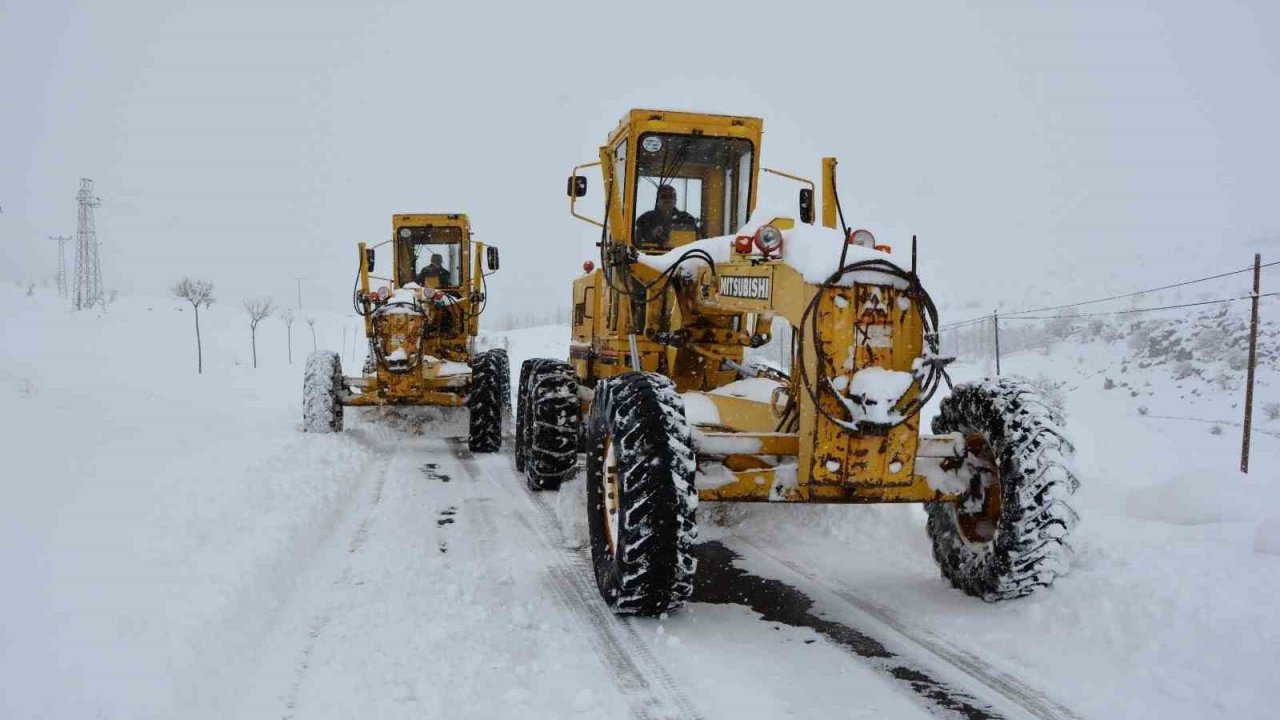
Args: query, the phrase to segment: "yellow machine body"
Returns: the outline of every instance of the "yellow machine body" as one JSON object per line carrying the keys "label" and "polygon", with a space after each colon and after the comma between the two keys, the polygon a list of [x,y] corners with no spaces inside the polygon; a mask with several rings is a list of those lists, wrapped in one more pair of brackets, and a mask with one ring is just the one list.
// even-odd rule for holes
{"label": "yellow machine body", "polygon": [[[932,488],[926,475],[943,470],[966,452],[964,437],[921,437],[918,415],[888,429],[854,430],[837,422],[847,411],[831,393],[812,392],[801,378],[815,378],[818,361],[833,369],[875,367],[908,374],[924,349],[923,326],[910,293],[892,284],[856,283],[835,287],[811,281],[783,260],[737,252],[674,282],[659,284],[661,272],[643,259],[697,241],[699,234],[729,242],[755,211],[763,121],[759,118],[632,109],[599,151],[599,161],[577,166],[570,180],[571,214],[601,228],[602,242],[620,256],[574,280],[570,361],[583,387],[592,388],[598,380],[639,369],[668,376],[685,397],[686,412],[694,429],[700,474],[698,495],[702,500],[846,503],[950,501],[957,499]],[[768,399],[735,396],[720,389],[738,380],[745,349],[766,343],[775,317],[797,328],[813,302],[821,337],[807,353],[791,350],[791,377]],[[696,231],[670,231],[664,247],[646,247],[646,238],[636,237],[647,191],[644,153],[657,156],[684,137],[700,142],[673,160],[649,161],[651,168],[661,163],[660,183],[689,189],[680,197],[699,208],[702,222]],[[598,166],[603,183],[605,218],[580,215],[573,190],[583,168]],[[823,225],[836,227],[835,160],[827,157],[822,164]],[[665,288],[641,303],[616,286],[627,279],[607,273],[611,263],[628,263],[630,281]],[[783,217],[769,223],[782,230],[794,228],[797,219]],[[909,404],[921,391],[915,382],[897,404]],[[814,183],[788,173],[763,169],[814,187]],[[722,147],[708,139],[726,139]],[[695,406],[715,410],[695,413]]]}
{"label": "yellow machine body", "polygon": [[[485,244],[474,240],[467,215],[458,213],[394,214],[391,239],[372,246],[359,243],[360,272],[356,303],[362,311],[372,362],[366,364],[364,375],[345,379],[357,391],[343,402],[349,405],[425,405],[464,406],[471,379],[468,363],[473,353],[480,311],[485,301],[484,283],[487,262],[490,271],[496,269],[496,252],[489,248],[493,257],[487,257]],[[381,247],[390,247],[391,275],[377,276],[369,265],[372,250]],[[443,272],[423,278],[420,274],[432,255],[441,255]],[[410,312],[410,299],[426,312]]]}

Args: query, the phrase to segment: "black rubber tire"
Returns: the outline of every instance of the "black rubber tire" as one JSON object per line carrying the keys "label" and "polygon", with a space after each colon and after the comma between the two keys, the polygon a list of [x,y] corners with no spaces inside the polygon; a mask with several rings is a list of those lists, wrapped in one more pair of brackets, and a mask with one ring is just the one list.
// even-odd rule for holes
{"label": "black rubber tire", "polygon": [[522,367],[517,417],[517,467],[523,471],[529,488],[535,490],[558,490],[562,483],[573,476],[577,469],[577,440],[582,422],[577,379],[572,367],[563,361],[548,359],[530,359]]}
{"label": "black rubber tire", "polygon": [[[669,378],[651,373],[632,372],[598,382],[587,426],[587,481],[588,521],[593,562],[598,588],[607,605],[616,613],[655,616],[680,607],[692,594],[696,560],[691,550],[697,535],[696,511],[697,495],[694,483],[696,463],[682,400]],[[616,461],[617,492],[616,515],[606,522],[606,452],[610,444]],[[616,522],[616,544],[608,528]]]}
{"label": "black rubber tire", "polygon": [[499,373],[503,379],[503,383],[500,390],[501,398],[501,405],[503,412],[504,419],[510,418],[512,409],[511,400],[511,373],[508,352],[504,349],[498,349],[494,351],[499,353],[500,368]]}
{"label": "black rubber tire", "polygon": [[472,374],[470,391],[466,402],[469,412],[469,449],[475,453],[488,453],[500,451],[502,438],[503,394],[504,388],[509,389],[509,376],[502,371],[508,366],[505,350],[495,349],[474,355],[470,362]]}
{"label": "black rubber tire", "polygon": [[1079,517],[1067,502],[1079,484],[1070,467],[1072,447],[1063,434],[1064,424],[1059,412],[1023,381],[1003,376],[960,385],[943,401],[931,427],[935,434],[976,432],[985,435],[999,470],[1000,509],[991,540],[977,541],[963,537],[957,519],[960,508],[954,503],[927,503],[927,529],[941,573],[956,588],[989,602],[1022,597],[1050,584],[1069,570],[1070,547],[1067,540]]}
{"label": "black rubber tire", "polygon": [[532,368],[541,359],[528,359],[523,362],[521,368],[516,388],[517,403],[516,410],[516,419],[514,459],[517,471],[523,472],[526,464],[526,453],[524,439],[525,417],[527,402],[527,395],[526,390],[529,374]]}
{"label": "black rubber tire", "polygon": [[344,382],[338,353],[326,350],[313,352],[307,359],[304,372],[303,425],[304,432],[317,433],[342,432],[344,422],[344,408],[341,401]]}

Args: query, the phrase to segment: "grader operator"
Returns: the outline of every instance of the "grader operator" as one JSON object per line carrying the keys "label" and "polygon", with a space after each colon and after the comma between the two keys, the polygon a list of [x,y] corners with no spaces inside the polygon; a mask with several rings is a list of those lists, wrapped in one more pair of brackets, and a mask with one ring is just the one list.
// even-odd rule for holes
{"label": "grader operator", "polygon": [[[1076,519],[1066,500],[1075,487],[1061,417],[1026,384],[1004,377],[960,385],[942,402],[930,436],[920,435],[920,412],[944,379],[947,360],[939,356],[937,313],[915,270],[915,242],[906,268],[866,230],[849,231],[838,203],[834,157],[822,161],[822,225],[814,226],[815,182],[759,166],[763,122],[758,118],[632,109],[600,149],[598,161],[575,167],[568,184],[571,214],[600,228],[599,267],[589,260],[573,286],[572,334],[568,359],[533,359],[522,365],[517,400],[516,463],[534,489],[555,489],[576,471],[580,435],[585,449],[588,521],[596,580],[603,599],[615,612],[656,615],[681,605],[692,593],[698,502],[861,503],[925,503],[933,553],[943,576],[959,589],[991,602],[1026,595],[1065,572],[1066,538]],[[762,171],[804,183],[796,213],[757,208],[757,192]],[[786,367],[769,368],[746,363],[745,351],[770,343],[774,320],[791,328]],[[581,214],[576,202],[588,192],[586,167],[600,167],[603,217]]]}
{"label": "grader operator", "polygon": [[[343,377],[339,356],[331,351],[315,352],[308,360],[305,382],[304,429],[309,432],[341,431],[343,424],[343,406],[410,405],[465,407],[469,410],[469,445],[474,452],[494,452],[500,449],[502,416],[509,405],[509,366],[505,349],[474,352],[479,320],[487,301],[486,277],[499,268],[498,250],[473,239],[467,215],[453,214],[403,214],[392,217],[392,238],[371,247],[359,243],[359,270],[352,306],[363,317],[370,350],[362,377]],[[392,258],[392,277],[374,277],[376,248],[389,247]],[[372,291],[371,279],[385,283]]]}

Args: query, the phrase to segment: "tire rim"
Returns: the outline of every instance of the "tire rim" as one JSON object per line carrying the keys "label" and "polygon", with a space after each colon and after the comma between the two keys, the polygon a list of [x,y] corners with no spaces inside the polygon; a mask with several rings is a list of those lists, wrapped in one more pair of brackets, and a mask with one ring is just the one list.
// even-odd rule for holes
{"label": "tire rim", "polygon": [[992,479],[985,479],[981,486],[982,506],[975,512],[966,511],[963,506],[973,497],[970,493],[952,505],[955,526],[962,540],[972,546],[984,546],[993,542],[998,534],[999,524],[1002,512],[1002,484],[1000,480],[999,467],[992,448],[984,435],[977,433],[966,433],[966,448],[969,455],[978,457],[979,463],[975,468],[975,472],[990,473]]}
{"label": "tire rim", "polygon": [[607,436],[604,442],[604,457],[601,482],[602,512],[610,553],[616,555],[618,551],[619,531],[618,513],[619,509],[619,490],[616,453],[611,437]]}

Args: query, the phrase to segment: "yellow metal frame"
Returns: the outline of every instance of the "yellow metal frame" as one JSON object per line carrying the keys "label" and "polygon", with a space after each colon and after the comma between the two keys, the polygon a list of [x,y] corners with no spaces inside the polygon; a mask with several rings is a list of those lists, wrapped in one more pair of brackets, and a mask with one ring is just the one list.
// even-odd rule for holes
{"label": "yellow metal frame", "polygon": [[[916,416],[890,429],[856,433],[828,418],[844,416],[846,410],[827,392],[812,393],[800,384],[800,366],[809,378],[817,377],[817,349],[793,356],[793,377],[786,390],[768,403],[710,392],[737,379],[745,348],[763,341],[761,330],[777,317],[796,327],[814,302],[825,348],[842,348],[851,352],[852,367],[909,372],[923,350],[923,329],[913,296],[892,286],[857,284],[832,288],[808,282],[796,269],[779,260],[735,254],[712,270],[704,266],[691,281],[666,286],[665,294],[639,307],[607,284],[600,268],[573,281],[573,318],[569,360],[583,385],[593,387],[598,380],[637,370],[667,375],[682,393],[696,393],[717,408],[719,422],[695,427],[698,461],[704,476],[718,478],[698,490],[702,500],[843,503],[954,501],[957,497],[936,491],[928,479],[941,472],[940,461],[951,467],[973,450],[951,437],[921,437]],[[599,165],[610,198],[607,237],[612,246],[631,246],[630,204],[636,179],[636,142],[643,133],[658,132],[746,138],[754,144],[748,214],[755,211],[760,171],[804,183],[817,194],[815,182],[794,174],[760,167],[763,122],[757,118],[652,110],[631,110],[599,149],[600,161],[576,166],[572,172]],[[822,158],[822,225],[837,227],[836,158]],[[720,280],[726,277],[752,279],[770,291],[764,297],[738,297],[721,291]],[[796,431],[781,431],[779,396],[787,399],[798,422]],[[640,283],[654,283],[660,273],[640,262],[629,266],[629,275]],[[623,177],[616,177],[615,154],[624,142],[627,148]],[[777,218],[773,223],[783,229],[795,226],[793,218]],[[899,405],[910,402],[920,390],[914,383]],[[578,215],[573,198],[569,206],[573,216],[600,226],[600,222]],[[845,358],[826,357],[827,367],[841,367]],[[726,448],[733,451],[716,455],[713,450]]]}
{"label": "yellow metal frame", "polygon": [[[400,227],[455,227],[461,230],[458,286],[446,290],[453,299],[450,311],[455,317],[466,318],[466,322],[456,323],[451,332],[438,332],[423,348],[424,354],[431,357],[409,372],[394,374],[380,364],[372,375],[345,378],[346,383],[356,391],[344,398],[343,404],[352,406],[407,405],[463,406],[470,389],[470,374],[445,371],[449,363],[467,363],[471,358],[479,323],[478,313],[472,312],[476,305],[484,302],[485,244],[473,238],[468,216],[460,213],[414,213],[393,215],[391,238],[372,247],[392,246],[392,277],[387,280],[392,291],[400,288],[404,270],[400,265],[406,255],[401,249]],[[366,251],[371,247],[361,241],[358,245],[359,257],[359,293],[365,312],[364,321],[366,338],[373,342],[382,342],[373,319],[370,280]],[[413,316],[394,316],[384,321],[388,325],[387,332],[415,338],[421,331],[421,320]],[[429,287],[417,290],[418,302],[428,302]]]}

